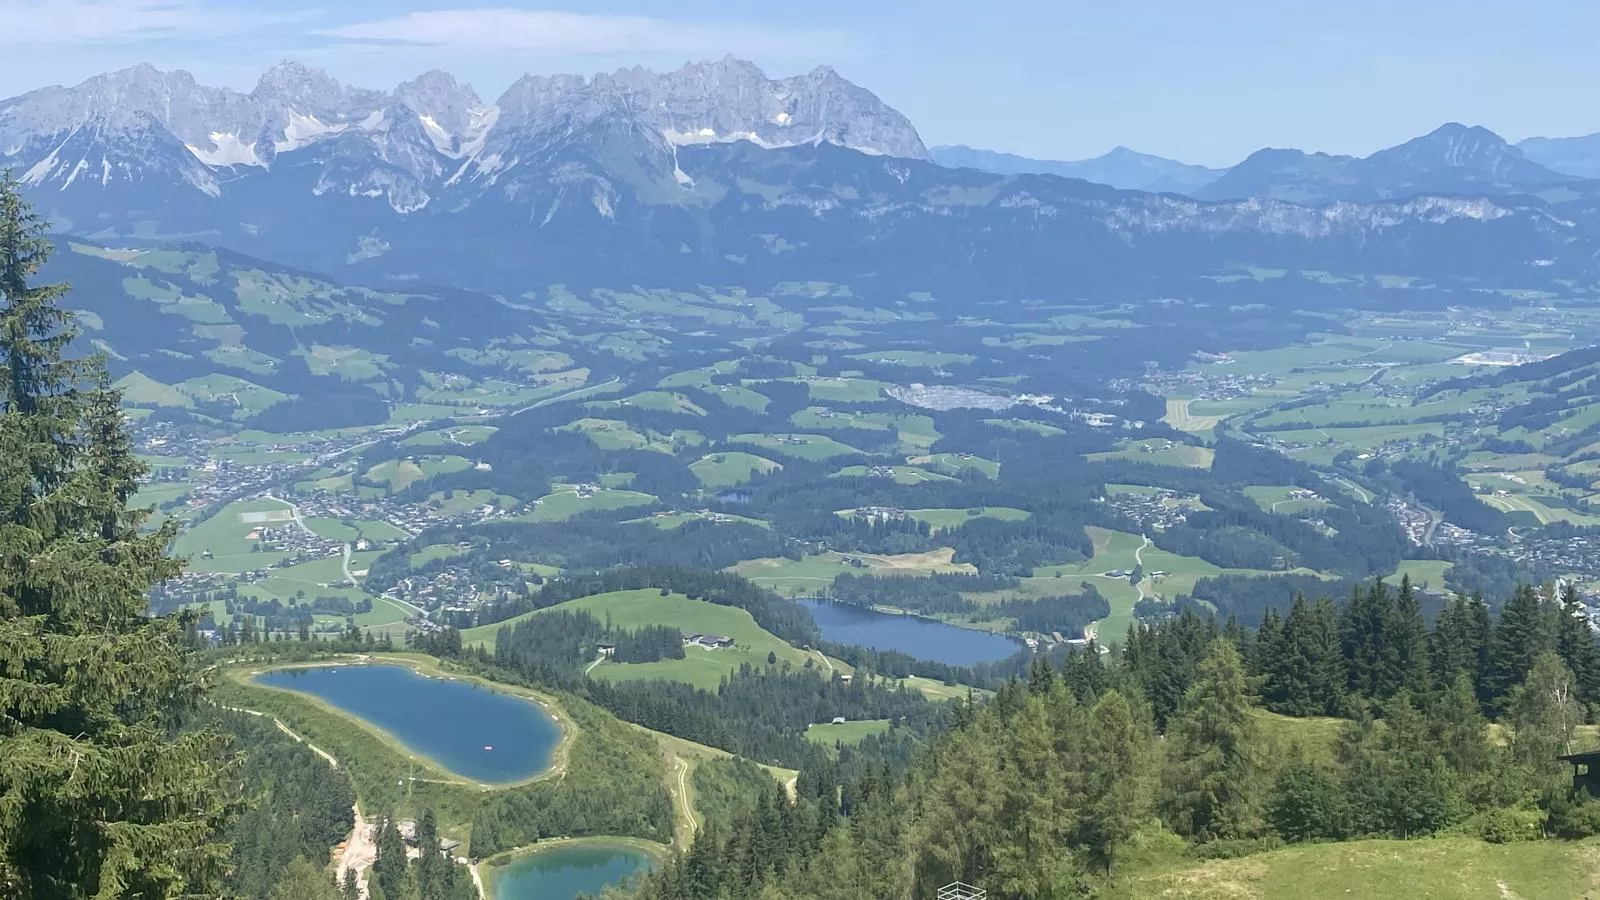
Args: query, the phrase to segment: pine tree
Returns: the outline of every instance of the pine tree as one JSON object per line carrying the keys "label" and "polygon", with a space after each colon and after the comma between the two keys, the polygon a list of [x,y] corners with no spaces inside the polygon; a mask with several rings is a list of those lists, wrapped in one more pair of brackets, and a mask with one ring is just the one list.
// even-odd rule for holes
{"label": "pine tree", "polygon": [[1429,657],[1434,683],[1442,687],[1453,686],[1461,676],[1467,677],[1476,695],[1482,678],[1490,639],[1489,614],[1481,596],[1468,597],[1458,594],[1439,614],[1430,646]]}
{"label": "pine tree", "polygon": [[1174,720],[1169,735],[1173,758],[1169,768],[1168,817],[1176,831],[1203,841],[1244,837],[1252,833],[1257,823],[1263,761],[1258,730],[1251,715],[1240,658],[1230,642],[1217,641],[1200,665],[1198,677],[1186,696],[1182,713]]}
{"label": "pine tree", "polygon": [[1458,675],[1455,683],[1435,695],[1426,712],[1427,725],[1431,739],[1450,768],[1460,774],[1476,774],[1486,771],[1491,763],[1490,745],[1488,741],[1488,724],[1477,705],[1469,677],[1465,673]]}
{"label": "pine tree", "polygon": [[1393,617],[1393,601],[1386,586],[1380,581],[1366,589],[1356,588],[1344,609],[1340,622],[1341,645],[1346,667],[1348,690],[1357,697],[1380,702],[1391,696],[1398,686],[1395,680],[1395,652],[1385,631]]}
{"label": "pine tree", "polygon": [[164,555],[174,533],[171,525],[140,533],[152,511],[127,508],[145,470],[134,455],[102,358],[65,355],[75,332],[72,316],[59,305],[67,286],[30,284],[51,250],[41,221],[20,197],[16,182],[0,177],[0,895],[27,898],[214,896],[227,853],[213,838],[226,811],[222,785],[229,772],[221,739],[213,730],[177,728],[204,691],[204,682],[185,650],[181,620],[145,617],[149,587],[178,573],[180,564]]}
{"label": "pine tree", "polygon": [[1427,633],[1419,602],[1409,575],[1404,575],[1384,632],[1391,669],[1387,681],[1395,689],[1405,689],[1418,696],[1427,691],[1430,682],[1427,655]]}
{"label": "pine tree", "polygon": [[400,900],[404,894],[408,867],[405,844],[393,816],[387,816],[380,827],[376,842],[377,855],[371,868],[368,882],[382,890],[384,896]]}
{"label": "pine tree", "polygon": [[1086,742],[1079,767],[1083,782],[1079,790],[1082,800],[1077,841],[1085,847],[1091,864],[1103,871],[1113,871],[1119,849],[1130,842],[1136,832],[1152,815],[1153,794],[1152,765],[1154,729],[1120,693],[1111,690],[1090,711],[1087,727],[1082,730]]}
{"label": "pine tree", "polygon": [[[1252,653],[1248,658],[1248,671],[1257,675],[1267,675],[1279,668],[1280,643],[1283,626],[1280,616],[1274,608],[1268,608],[1264,614],[1258,630]],[[1297,595],[1295,599],[1297,604],[1303,600],[1303,595]]]}
{"label": "pine tree", "polygon": [[268,895],[268,900],[340,900],[340,892],[317,866],[303,857],[297,857],[290,864]]}
{"label": "pine tree", "polygon": [[1490,646],[1485,685],[1492,708],[1502,710],[1506,708],[1511,691],[1529,675],[1536,661],[1543,653],[1554,649],[1555,623],[1541,596],[1532,586],[1519,587],[1500,615]]}
{"label": "pine tree", "polygon": [[1462,815],[1465,807],[1460,780],[1455,778],[1440,753],[1440,748],[1431,736],[1425,719],[1412,703],[1409,693],[1402,691],[1385,708],[1385,729],[1381,742],[1385,757],[1384,817],[1386,830],[1398,837],[1405,838],[1437,832]]}
{"label": "pine tree", "polygon": [[1274,831],[1284,840],[1292,842],[1341,837],[1346,816],[1344,797],[1338,779],[1328,769],[1305,760],[1299,746],[1295,744],[1290,758],[1279,771],[1267,801],[1267,817]]}
{"label": "pine tree", "polygon": [[1303,597],[1297,597],[1276,641],[1277,647],[1264,672],[1262,694],[1265,705],[1273,711],[1293,716],[1337,715],[1341,709],[1345,682],[1335,611],[1330,600],[1320,600],[1315,604],[1307,604]]}

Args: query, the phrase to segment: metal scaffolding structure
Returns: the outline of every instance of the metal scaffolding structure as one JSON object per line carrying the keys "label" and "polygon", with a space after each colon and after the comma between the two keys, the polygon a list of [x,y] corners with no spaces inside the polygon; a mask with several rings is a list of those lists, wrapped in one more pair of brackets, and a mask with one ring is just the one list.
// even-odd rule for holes
{"label": "metal scaffolding structure", "polygon": [[963,883],[956,882],[939,889],[936,900],[986,900],[986,891]]}

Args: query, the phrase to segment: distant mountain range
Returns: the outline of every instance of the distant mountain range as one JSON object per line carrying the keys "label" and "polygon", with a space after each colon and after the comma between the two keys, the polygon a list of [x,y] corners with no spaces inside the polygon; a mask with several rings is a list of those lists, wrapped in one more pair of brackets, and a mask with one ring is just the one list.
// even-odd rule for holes
{"label": "distant mountain range", "polygon": [[[1244,267],[1413,275],[1425,281],[1525,287],[1588,274],[1600,253],[1600,196],[1581,182],[1540,165],[1486,130],[1455,125],[1365,159],[1265,150],[1202,185],[1210,171],[1122,150],[1055,174],[1004,174],[936,165],[908,119],[828,68],[774,81],[748,62],[726,59],[659,74],[636,68],[598,77],[523,77],[491,105],[446,73],[432,72],[385,92],[353,88],[297,63],[276,66],[248,93],[202,86],[191,75],[142,66],[0,102],[0,164],[18,171],[35,203],[63,229],[111,244],[184,240],[213,244],[348,280],[379,284],[443,284],[516,296],[541,285],[735,285],[756,290],[784,281],[830,282],[893,298],[914,291],[967,297],[1137,297],[1216,289],[1212,277]],[[1190,194],[1203,200],[1102,186],[1063,173]],[[1026,164],[969,151],[964,164],[1022,167]],[[961,161],[941,149],[933,160]]]}
{"label": "distant mountain range", "polygon": [[1600,179],[1600,133],[1577,137],[1557,138],[1536,137],[1523,140],[1516,145],[1528,159],[1557,172],[1585,179]]}
{"label": "distant mountain range", "polygon": [[1423,136],[1363,158],[1288,150],[1269,149],[1256,152],[1211,183],[1193,192],[1198,200],[1230,200],[1257,197],[1313,204],[1341,201],[1366,202],[1427,194],[1497,196],[1535,193],[1554,185],[1578,180],[1528,160],[1521,151],[1488,129],[1451,123]]}
{"label": "distant mountain range", "polygon": [[1214,181],[1226,171],[1180,162],[1131,150],[1120,146],[1099,157],[1076,161],[1060,161],[1032,159],[1008,153],[973,148],[962,145],[932,147],[930,154],[933,161],[948,167],[977,169],[998,174],[1046,174],[1081,179],[1122,189],[1155,192],[1189,193]]}
{"label": "distant mountain range", "polygon": [[974,168],[999,174],[1055,174],[1133,190],[1180,193],[1206,200],[1235,200],[1258,197],[1310,204],[1344,201],[1362,202],[1427,194],[1476,195],[1536,194],[1558,183],[1600,178],[1600,134],[1574,138],[1531,138],[1513,146],[1488,129],[1450,123],[1424,136],[1363,158],[1286,149],[1263,149],[1228,169],[1210,169],[1119,147],[1099,158],[1077,161],[1051,161],[962,146],[932,147],[930,157],[942,165]]}

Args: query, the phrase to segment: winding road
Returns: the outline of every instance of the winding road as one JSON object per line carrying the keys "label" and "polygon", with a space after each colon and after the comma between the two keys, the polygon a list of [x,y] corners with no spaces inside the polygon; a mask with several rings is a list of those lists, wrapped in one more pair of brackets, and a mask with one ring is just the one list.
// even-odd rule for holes
{"label": "winding road", "polygon": [[1140,548],[1136,549],[1134,556],[1136,564],[1136,569],[1141,573],[1141,580],[1134,585],[1140,594],[1141,600],[1150,598],[1151,594],[1146,591],[1145,584],[1149,579],[1143,569],[1142,552],[1154,544],[1148,536],[1141,535],[1143,542]]}
{"label": "winding road", "polygon": [[479,415],[457,417],[457,420],[476,420],[490,418],[511,417],[590,391],[595,391],[621,383],[621,377],[614,377],[610,380],[597,385],[588,385],[542,400],[521,408],[507,412],[496,412]]}
{"label": "winding road", "polygon": [[685,849],[697,831],[698,827],[688,789],[688,778],[691,766],[687,760],[679,756],[673,756],[676,772],[674,794],[681,812],[687,825],[687,840],[684,841]]}

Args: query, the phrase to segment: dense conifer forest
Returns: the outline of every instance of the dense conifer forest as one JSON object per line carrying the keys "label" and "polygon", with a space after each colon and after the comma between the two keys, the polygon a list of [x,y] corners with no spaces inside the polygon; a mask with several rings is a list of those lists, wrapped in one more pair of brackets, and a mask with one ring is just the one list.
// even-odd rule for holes
{"label": "dense conifer forest", "polygon": [[[770,796],[742,797],[740,809],[631,895],[643,898],[921,898],[953,880],[986,886],[994,897],[1037,898],[1090,895],[1117,882],[1124,857],[1172,841],[1196,858],[1228,857],[1297,842],[1467,833],[1491,842],[1574,838],[1600,833],[1600,802],[1571,792],[1561,755],[1573,750],[1576,731],[1600,696],[1595,640],[1576,610],[1576,597],[1521,588],[1496,616],[1481,599],[1457,598],[1427,631],[1414,593],[1409,584],[1364,586],[1346,602],[1296,600],[1285,618],[1270,611],[1256,632],[1190,614],[1129,632],[1126,649],[1104,656],[1091,649],[1054,666],[1043,659],[985,704],[955,703],[948,726],[903,772],[868,767],[843,786],[802,772],[800,799],[792,807]],[[1331,740],[1295,726],[1296,722],[1335,722]]]}

